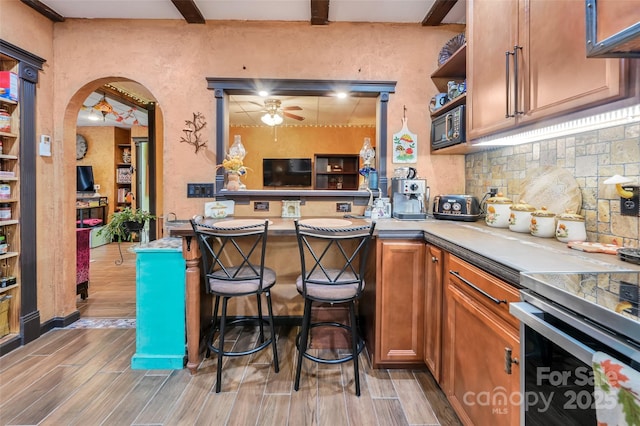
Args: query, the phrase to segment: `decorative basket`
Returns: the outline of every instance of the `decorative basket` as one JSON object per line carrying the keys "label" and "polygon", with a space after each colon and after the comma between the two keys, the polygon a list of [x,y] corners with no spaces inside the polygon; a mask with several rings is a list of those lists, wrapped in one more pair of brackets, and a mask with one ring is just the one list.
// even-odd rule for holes
{"label": "decorative basket", "polygon": [[11,298],[7,298],[0,300],[0,338],[8,334],[9,334],[9,316],[8,318],[9,310],[9,305]]}

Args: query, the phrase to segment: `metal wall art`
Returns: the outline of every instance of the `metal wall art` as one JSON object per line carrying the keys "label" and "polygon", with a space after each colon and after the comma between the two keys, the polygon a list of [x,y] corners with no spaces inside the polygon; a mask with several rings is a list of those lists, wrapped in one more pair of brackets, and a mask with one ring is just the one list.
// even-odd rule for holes
{"label": "metal wall art", "polygon": [[206,146],[206,141],[202,141],[200,131],[206,126],[205,117],[199,112],[193,114],[193,120],[185,120],[185,127],[183,130],[185,136],[180,139],[180,143],[187,143],[195,147],[195,153],[197,154],[200,149]]}

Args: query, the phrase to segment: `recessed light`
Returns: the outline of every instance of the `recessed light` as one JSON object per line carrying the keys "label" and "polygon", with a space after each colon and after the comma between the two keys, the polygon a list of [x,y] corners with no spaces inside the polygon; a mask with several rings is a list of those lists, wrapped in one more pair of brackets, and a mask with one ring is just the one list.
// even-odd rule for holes
{"label": "recessed light", "polygon": [[339,99],[345,99],[347,97],[347,93],[343,92],[337,92],[336,95]]}
{"label": "recessed light", "polygon": [[269,96],[269,92],[265,91],[266,90],[262,90],[258,92],[261,97],[265,97]]}

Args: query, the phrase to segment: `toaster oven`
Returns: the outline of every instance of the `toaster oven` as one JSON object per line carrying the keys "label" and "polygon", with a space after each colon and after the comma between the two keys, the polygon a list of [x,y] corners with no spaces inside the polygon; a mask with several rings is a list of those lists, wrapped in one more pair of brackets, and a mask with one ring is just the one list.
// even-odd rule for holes
{"label": "toaster oven", "polygon": [[464,142],[466,141],[465,128],[466,117],[465,114],[465,105],[460,105],[439,116],[432,118],[431,135],[431,146],[433,150],[439,149]]}
{"label": "toaster oven", "polygon": [[434,218],[439,219],[465,221],[469,222],[479,220],[482,216],[482,210],[478,200],[475,196],[455,194],[456,195],[438,195],[434,197],[433,208],[433,214]]}

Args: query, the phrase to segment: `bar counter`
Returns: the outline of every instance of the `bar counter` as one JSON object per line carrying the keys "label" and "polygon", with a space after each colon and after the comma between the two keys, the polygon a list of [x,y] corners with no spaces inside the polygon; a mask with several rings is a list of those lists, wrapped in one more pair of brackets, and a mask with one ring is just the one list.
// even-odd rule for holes
{"label": "bar counter", "polygon": [[[483,221],[471,222],[458,222],[429,218],[424,220],[381,219],[377,221],[374,236],[378,239],[388,239],[423,240],[427,243],[435,245],[504,280],[508,283],[518,286],[521,272],[622,271],[640,271],[640,266],[619,260],[614,254],[589,253],[568,249],[566,244],[558,241],[554,238],[540,238],[503,229],[488,227]],[[201,303],[201,295],[204,291],[200,284],[200,254],[197,242],[192,240],[194,233],[188,221],[165,222],[167,233],[173,237],[182,237],[182,253],[186,263],[186,299],[188,368],[194,375],[199,364],[199,350],[201,318],[211,318],[211,302]],[[221,221],[235,219],[269,219],[268,236],[280,237],[284,240],[295,238],[294,218],[266,217],[248,217],[230,217],[211,221]],[[296,256],[295,260],[286,258],[288,268],[294,270],[299,261]],[[362,225],[370,222],[364,219],[348,218],[355,225]],[[323,217],[329,221],[337,217]],[[299,220],[313,219],[305,216]]]}

